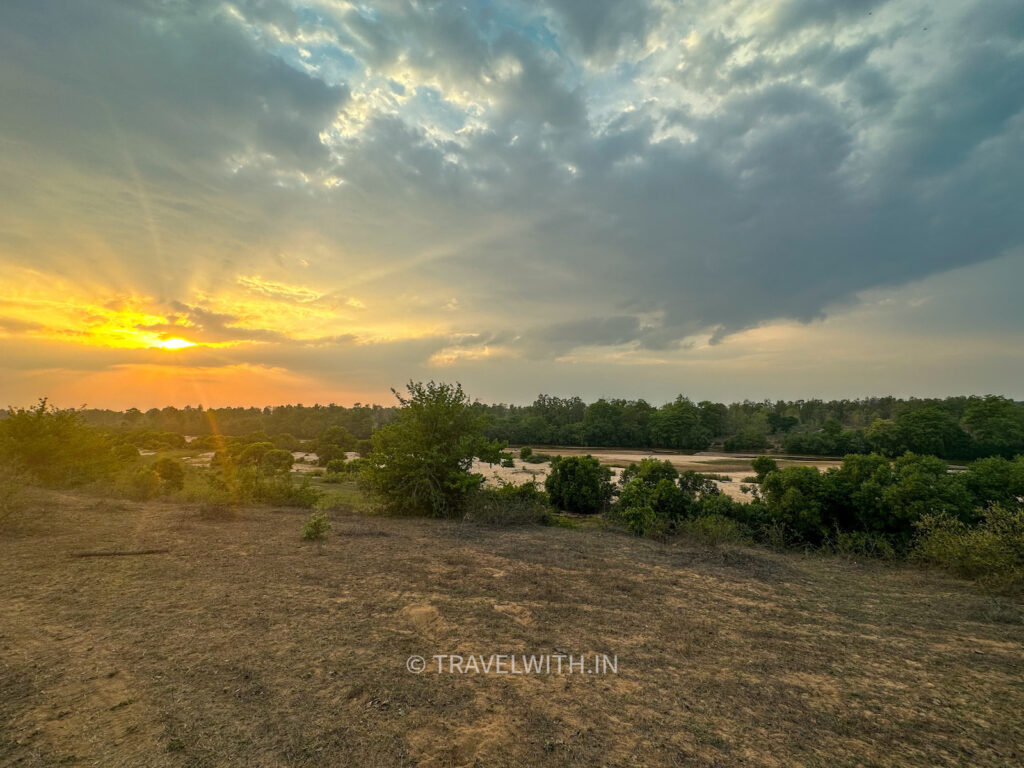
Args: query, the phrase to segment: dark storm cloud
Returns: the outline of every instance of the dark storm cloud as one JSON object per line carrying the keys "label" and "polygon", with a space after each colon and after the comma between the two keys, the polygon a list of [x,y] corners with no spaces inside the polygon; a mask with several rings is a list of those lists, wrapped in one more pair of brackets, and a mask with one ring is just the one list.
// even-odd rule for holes
{"label": "dark storm cloud", "polygon": [[[0,11],[0,78],[5,96],[0,139],[27,152],[0,159],[23,192],[0,217],[0,242],[13,242],[17,259],[43,258],[26,246],[46,228],[31,226],[33,210],[51,218],[66,209],[101,230],[123,271],[144,282],[150,272],[201,274],[209,285],[281,261],[295,246],[318,254],[317,277],[332,297],[365,290],[379,297],[416,295],[407,305],[441,308],[457,293],[462,332],[533,358],[563,356],[578,347],[634,345],[651,350],[677,349],[697,333],[717,339],[777,318],[811,321],[869,288],[898,284],[1005,255],[1024,242],[1019,203],[1024,195],[1024,5],[1006,0],[959,2],[787,0],[751,8],[745,3],[630,3],[552,0],[548,3],[285,3],[5,4]],[[241,335],[233,316],[202,309],[166,277],[150,290],[162,301],[184,301],[180,312],[211,341]],[[279,342],[260,351],[299,367],[302,350],[271,328],[245,332],[245,339]],[[427,356],[454,344],[441,333],[402,349]],[[47,255],[54,269],[75,266],[73,247]],[[93,173],[99,195],[89,195],[84,178]],[[173,321],[147,329],[177,333]],[[136,168],[125,172],[125,147]]]}

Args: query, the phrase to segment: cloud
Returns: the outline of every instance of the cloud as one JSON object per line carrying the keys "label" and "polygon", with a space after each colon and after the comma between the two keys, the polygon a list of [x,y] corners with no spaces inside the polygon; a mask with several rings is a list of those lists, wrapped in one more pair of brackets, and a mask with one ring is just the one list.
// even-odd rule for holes
{"label": "cloud", "polygon": [[[750,329],[793,322],[814,324],[855,304],[866,291],[898,286],[1015,254],[1024,242],[1018,207],[1024,188],[1024,9],[1012,0],[926,2],[918,0],[632,3],[583,1],[356,4],[312,0],[297,2],[63,4],[13,1],[0,5],[0,257],[11,270],[30,268],[57,281],[87,281],[90,293],[150,297],[155,315],[132,323],[139,330],[246,347],[231,353],[259,356],[259,364],[329,372],[332,364],[319,353],[337,341],[370,365],[373,342],[386,345],[379,364],[389,372],[401,353],[409,370],[438,359],[502,373],[496,352],[541,364],[585,352],[691,360],[705,337],[724,347]],[[39,333],[27,308],[7,333]]]}

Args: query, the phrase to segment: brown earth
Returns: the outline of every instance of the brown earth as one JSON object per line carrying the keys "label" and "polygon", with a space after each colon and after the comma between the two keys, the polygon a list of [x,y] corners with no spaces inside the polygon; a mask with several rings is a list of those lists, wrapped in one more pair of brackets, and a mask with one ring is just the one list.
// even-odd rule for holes
{"label": "brown earth", "polygon": [[[249,508],[229,519],[204,519],[197,510],[166,503],[136,504],[54,493],[0,529],[0,764],[23,766],[684,766],[1008,766],[1024,761],[1024,628],[969,584],[914,569],[750,549],[655,543],[596,529],[543,528],[495,530],[448,522],[331,515],[334,529],[322,552],[298,538],[305,512]],[[412,654],[549,654],[558,651],[617,655],[618,674],[489,674],[409,673],[405,661]],[[83,551],[141,551],[168,548],[168,554],[72,557]]]}

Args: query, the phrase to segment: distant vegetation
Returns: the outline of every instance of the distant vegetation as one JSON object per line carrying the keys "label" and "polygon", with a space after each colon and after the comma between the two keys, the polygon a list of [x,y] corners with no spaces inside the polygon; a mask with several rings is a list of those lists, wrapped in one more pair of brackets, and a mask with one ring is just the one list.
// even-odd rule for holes
{"label": "distant vegetation", "polygon": [[[736,452],[780,451],[797,454],[842,456],[848,453],[878,453],[895,458],[907,451],[961,461],[988,456],[1011,457],[1024,451],[1024,404],[999,396],[928,399],[882,397],[851,400],[746,401],[729,405],[707,401],[694,402],[682,396],[659,407],[642,400],[603,399],[588,404],[578,397],[564,398],[541,395],[529,406],[470,404],[484,420],[484,436],[513,445],[546,445],[703,450],[713,447]],[[331,426],[345,431],[326,437],[338,450],[367,452],[372,432],[396,419],[398,407],[357,405],[350,407],[330,405],[206,409],[190,407],[124,411],[84,410],[79,413],[88,424],[118,432],[133,446],[153,450],[182,446],[183,435],[238,436],[261,432],[284,442],[276,447],[296,450],[300,441],[322,441]],[[325,451],[320,457],[324,462],[336,457]]]}

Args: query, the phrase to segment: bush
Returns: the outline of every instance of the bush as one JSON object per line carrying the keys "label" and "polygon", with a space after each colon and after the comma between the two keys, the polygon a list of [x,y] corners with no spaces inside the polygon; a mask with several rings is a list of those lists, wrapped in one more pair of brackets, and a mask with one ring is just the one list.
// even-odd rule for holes
{"label": "bush", "polygon": [[680,527],[680,532],[684,535],[697,540],[705,544],[716,545],[727,543],[737,544],[746,542],[748,538],[742,525],[735,520],[718,514],[712,514],[683,521]]}
{"label": "bush", "polygon": [[550,521],[550,508],[545,494],[536,487],[535,483],[529,482],[520,485],[507,483],[495,488],[481,488],[469,496],[465,508],[464,520],[484,525],[503,527],[521,525],[547,525]]}
{"label": "bush", "polygon": [[316,541],[318,547],[318,552],[322,551],[323,542],[331,526],[328,520],[326,512],[315,512],[307,519],[302,528],[301,535],[304,540]]}
{"label": "bush", "polygon": [[484,476],[470,472],[474,457],[492,464],[498,460],[503,444],[484,439],[485,416],[473,407],[459,384],[411,383],[407,385],[408,397],[394,392],[401,405],[394,422],[377,430],[373,436],[373,450],[364,461],[360,479],[364,488],[383,503],[385,510],[391,513],[440,517],[461,514],[468,495],[480,488]]}
{"label": "bush", "polygon": [[890,560],[898,558],[901,553],[899,546],[888,535],[859,531],[837,531],[834,550],[837,554],[850,557],[863,557]]}
{"label": "bush", "polygon": [[281,506],[303,508],[313,508],[322,496],[322,492],[310,485],[308,480],[304,480],[300,485],[294,485],[288,477],[278,478],[251,486],[247,490],[246,500]]}
{"label": "bush", "polygon": [[152,468],[159,476],[161,483],[161,487],[164,492],[174,492],[182,490],[184,484],[185,474],[185,470],[184,466],[181,462],[168,457],[162,457],[152,464]]}
{"label": "bush", "polygon": [[48,405],[46,399],[41,399],[36,407],[28,409],[8,409],[7,418],[0,420],[0,464],[24,471],[36,482],[49,487],[73,487],[113,478],[120,466],[115,446],[107,435],[85,424],[80,413],[74,409],[60,410]]}
{"label": "bush", "polygon": [[607,508],[612,498],[611,470],[607,467],[602,466],[596,458],[588,455],[558,458],[552,462],[551,471],[546,480],[545,485],[551,504],[560,509],[583,514],[595,514]]}
{"label": "bush", "polygon": [[635,536],[648,536],[652,537],[664,533],[666,528],[666,521],[659,518],[654,509],[648,505],[623,507],[619,513],[619,518],[628,530]]}
{"label": "bush", "polygon": [[132,498],[143,501],[152,499],[159,495],[161,487],[161,477],[157,472],[150,468],[143,468],[132,474],[129,484],[129,492]]}
{"label": "bush", "polygon": [[998,591],[1019,592],[1024,588],[1024,509],[993,506],[984,513],[982,521],[978,526],[970,528],[962,521],[948,514],[929,515],[922,518],[918,525],[919,534],[911,554],[914,560],[941,567],[959,576],[978,580],[982,584]]}
{"label": "bush", "polygon": [[521,455],[521,460],[530,464],[538,464],[549,463],[553,461],[554,457],[549,454],[535,452],[531,452],[525,459]]}
{"label": "bush", "polygon": [[504,468],[514,468],[515,464],[514,459],[510,457],[506,458],[503,458],[500,463],[500,466]]}
{"label": "bush", "polygon": [[338,474],[346,471],[346,459],[340,458],[336,458],[327,462],[325,469],[328,474]]}
{"label": "bush", "polygon": [[519,454],[519,458],[524,461],[526,461],[532,457],[533,453],[532,447],[526,446],[520,448]]}
{"label": "bush", "polygon": [[756,474],[756,478],[747,478],[744,482],[762,482],[765,476],[779,469],[777,462],[773,458],[766,456],[758,456],[751,461],[751,465]]}

